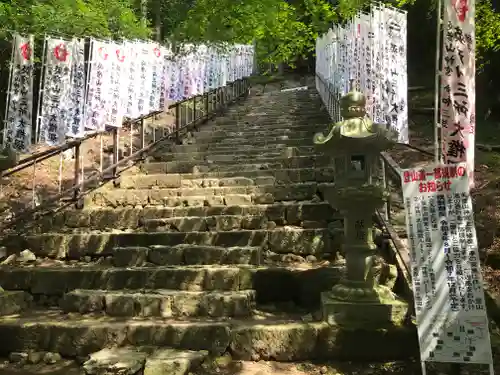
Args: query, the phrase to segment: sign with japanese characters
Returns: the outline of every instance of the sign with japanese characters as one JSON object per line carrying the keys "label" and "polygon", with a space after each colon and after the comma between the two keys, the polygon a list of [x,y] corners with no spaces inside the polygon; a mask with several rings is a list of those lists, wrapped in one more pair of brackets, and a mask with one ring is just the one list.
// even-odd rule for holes
{"label": "sign with japanese characters", "polygon": [[86,81],[86,72],[84,48],[85,48],[85,43],[84,39],[80,39],[74,38],[71,42],[70,52],[72,55],[72,69],[70,102],[68,112],[69,117],[66,136],[70,137],[79,138],[83,137],[85,133],[84,113],[85,107]]}
{"label": "sign with japanese characters", "polygon": [[127,95],[127,85],[128,73],[127,65],[130,59],[123,44],[111,43],[109,45],[110,53],[109,57],[110,70],[108,90],[107,94],[108,100],[105,107],[107,115],[106,125],[114,127],[121,127],[125,111],[124,106]]}
{"label": "sign with japanese characters", "polygon": [[110,47],[110,43],[95,40],[91,40],[91,50],[90,73],[85,112],[86,120],[85,124],[86,128],[93,130],[104,130],[106,125],[108,104],[110,102],[109,91],[111,83],[111,59],[113,51]]}
{"label": "sign with japanese characters", "polygon": [[410,250],[412,279],[421,358],[422,362],[443,362],[492,364],[492,356],[482,277],[479,260],[478,249],[466,163],[446,164],[402,171],[402,185]]}
{"label": "sign with japanese characters", "polygon": [[16,34],[13,39],[13,44],[9,80],[10,84],[9,86],[10,90],[7,96],[7,104],[3,140],[3,147],[9,147],[14,150],[21,152],[27,151],[32,142],[33,102],[33,57],[34,39],[33,35],[26,37]]}
{"label": "sign with japanese characters", "polygon": [[466,162],[471,186],[474,184],[474,177],[475,107],[475,2],[466,0],[446,0],[444,8],[444,23],[442,57],[441,88],[441,132],[442,152],[444,163]]}
{"label": "sign with japanese characters", "polygon": [[41,92],[40,129],[40,140],[50,146],[60,145],[64,143],[69,124],[71,120],[70,115],[71,106],[73,54],[71,51],[71,44],[68,40],[45,37],[44,71],[43,88]]}
{"label": "sign with japanese characters", "polygon": [[408,121],[407,84],[407,12],[380,4],[372,4],[368,13],[360,12],[343,25],[335,25],[327,32],[317,38],[316,49],[316,61],[317,89],[333,121],[340,121],[341,117],[338,99],[353,88],[365,93],[367,114],[376,122],[387,124],[396,129],[399,135],[398,142],[409,143]]}

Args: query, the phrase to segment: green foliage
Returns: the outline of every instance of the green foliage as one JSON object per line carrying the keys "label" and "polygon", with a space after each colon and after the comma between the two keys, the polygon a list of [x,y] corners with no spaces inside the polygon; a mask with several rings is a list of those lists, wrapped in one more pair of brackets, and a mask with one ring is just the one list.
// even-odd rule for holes
{"label": "green foliage", "polygon": [[480,0],[476,2],[476,43],[478,55],[484,63],[484,56],[489,52],[497,52],[500,48],[500,14],[496,12],[493,8],[490,0]]}
{"label": "green foliage", "polygon": [[61,35],[92,36],[110,38],[147,38],[150,34],[150,30],[137,19],[131,0],[47,0],[43,1],[31,0],[13,0],[8,3],[0,3],[0,32],[3,38],[8,37],[11,30],[39,35],[48,34]]}
{"label": "green foliage", "polygon": [[292,65],[295,60],[306,55],[314,49],[316,37],[328,28],[336,18],[336,14],[331,4],[326,0],[302,0],[297,2],[280,0],[196,0],[188,12],[187,16],[173,32],[175,38],[196,42],[203,41],[226,41],[234,43],[246,43],[257,42],[259,61],[274,63],[284,62]]}

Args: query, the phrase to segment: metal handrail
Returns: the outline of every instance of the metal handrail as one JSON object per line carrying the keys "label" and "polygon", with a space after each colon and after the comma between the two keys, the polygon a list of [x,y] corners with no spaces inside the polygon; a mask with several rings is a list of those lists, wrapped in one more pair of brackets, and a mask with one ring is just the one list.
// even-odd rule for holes
{"label": "metal handrail", "polygon": [[[65,198],[69,198],[70,202],[74,202],[77,208],[83,208],[83,201],[82,197],[96,188],[85,190],[85,185],[97,182],[101,184],[110,180],[115,181],[115,186],[119,186],[119,176],[123,171],[117,169],[133,160],[137,162],[141,160],[145,154],[160,144],[169,139],[178,144],[181,144],[181,134],[186,130],[191,128],[198,129],[198,125],[207,121],[214,117],[219,113],[223,113],[227,106],[240,98],[248,94],[249,81],[245,78],[229,83],[224,87],[215,89],[201,95],[195,96],[172,104],[167,108],[175,110],[175,125],[172,133],[165,135],[149,144],[145,145],[145,131],[144,120],[154,116],[160,112],[152,113],[129,122],[130,124],[140,123],[140,149],[128,156],[120,159],[118,154],[119,144],[117,127],[112,130],[113,140],[113,163],[97,173],[95,173],[81,181],[80,168],[80,149],[83,142],[98,135],[94,134],[80,140],[72,141],[60,146],[41,152],[24,159],[18,165],[3,172],[2,177],[14,174],[49,158],[57,155],[67,150],[74,148],[75,152],[74,182],[72,186],[45,201],[41,204],[18,214],[11,220],[0,226],[0,231],[13,227],[21,220],[38,215],[42,216],[53,211],[54,206],[61,202]],[[181,124],[181,105],[193,101],[192,121]],[[196,104],[201,99],[204,110],[197,115]],[[113,172],[110,178],[103,178],[107,172]],[[49,209],[50,211],[42,212]]]}

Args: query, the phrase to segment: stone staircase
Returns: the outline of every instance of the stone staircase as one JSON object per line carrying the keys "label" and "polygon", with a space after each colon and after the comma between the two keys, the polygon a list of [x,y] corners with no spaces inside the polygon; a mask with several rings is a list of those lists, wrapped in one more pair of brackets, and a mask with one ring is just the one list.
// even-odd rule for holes
{"label": "stone staircase", "polygon": [[[122,366],[125,374],[187,374],[208,355],[217,356],[229,352],[234,359],[291,361],[322,358],[358,360],[405,358],[412,350],[400,342],[415,333],[402,327],[386,330],[350,329],[348,334],[340,328],[326,325],[318,314],[320,292],[328,289],[343,275],[343,265],[336,254],[341,242],[342,219],[321,197],[320,184],[334,181],[328,158],[316,154],[312,145],[313,133],[326,130],[329,120],[317,95],[310,91],[268,93],[250,98],[230,108],[227,115],[186,136],[182,145],[162,144],[147,161],[121,176],[119,188],[109,184],[87,195],[84,210],[68,210],[40,220],[23,236],[9,236],[4,242],[11,254],[28,248],[28,257],[12,255],[0,267],[0,284],[4,289],[0,320],[0,355],[11,355],[25,362],[32,353],[47,352],[80,360],[87,374],[100,374]],[[368,351],[359,350],[360,340],[366,345],[372,345]]]}

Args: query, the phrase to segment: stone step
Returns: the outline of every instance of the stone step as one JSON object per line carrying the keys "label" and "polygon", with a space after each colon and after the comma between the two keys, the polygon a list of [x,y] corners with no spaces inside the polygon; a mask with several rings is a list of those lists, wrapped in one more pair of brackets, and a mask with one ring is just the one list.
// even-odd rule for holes
{"label": "stone step", "polygon": [[144,220],[144,227],[146,231],[153,232],[162,232],[160,231],[175,232],[204,231],[228,231],[244,229],[252,230],[272,228],[276,227],[276,223],[270,223],[265,216],[245,215],[246,216],[234,215],[226,215],[222,216],[200,217],[197,216],[191,217],[178,217]]}
{"label": "stone step", "polygon": [[89,359],[83,363],[83,370],[86,375],[116,374],[129,375],[160,375],[164,374],[173,375],[187,375],[199,367],[207,357],[209,353],[206,351],[184,351],[167,348],[143,347],[136,348],[132,347],[126,347],[118,348],[106,348],[94,353],[90,354]]}
{"label": "stone step", "polygon": [[161,155],[166,155],[171,154],[181,159],[187,159],[191,158],[197,160],[204,160],[207,158],[221,158],[233,156],[259,156],[268,153],[275,153],[287,157],[298,156],[315,155],[316,151],[313,146],[297,147],[276,147],[271,150],[267,147],[259,148],[253,148],[243,149],[231,146],[218,149],[213,149],[198,151],[194,148],[195,145],[175,145],[167,144],[164,146],[158,148],[156,152]]}
{"label": "stone step", "polygon": [[329,290],[344,276],[345,266],[341,264],[325,266],[300,263],[271,262],[270,265],[257,267],[245,265],[233,266],[166,266],[115,268],[110,263],[97,265],[91,262],[60,263],[45,261],[41,263],[36,263],[36,267],[23,265],[0,268],[0,279],[5,290],[9,291],[24,292],[24,308],[16,310],[16,314],[34,306],[58,306],[64,294],[77,289],[117,291],[133,291],[140,292],[145,290],[164,289],[199,292],[204,291],[226,291],[255,290],[257,302],[263,304],[284,302],[288,304],[293,303],[313,311],[319,307],[321,293]]}
{"label": "stone step", "polygon": [[197,317],[246,317],[252,315],[255,305],[255,291],[249,290],[226,292],[198,292],[175,290],[155,289],[157,290],[125,291],[88,290],[75,290],[65,294],[60,305],[63,312],[94,313],[104,313],[110,316],[135,317],[153,317],[174,318]]}
{"label": "stone step", "polygon": [[293,253],[305,255],[313,255],[328,252],[330,236],[328,229],[305,229],[294,227],[284,227],[272,230],[245,230],[222,232],[153,232],[89,233],[82,234],[78,233],[65,234],[57,233],[50,233],[28,236],[21,238],[17,235],[6,237],[3,244],[10,249],[29,249],[37,256],[45,256],[60,259],[78,259],[88,255],[112,255],[114,248],[135,246],[146,247],[158,245],[172,246],[182,244],[190,244],[229,247],[260,246],[277,253]]}
{"label": "stone step", "polygon": [[183,153],[159,151],[152,154],[150,160],[167,162],[174,161],[185,161],[198,162],[221,163],[225,164],[230,163],[251,163],[257,160],[268,159],[280,159],[303,158],[308,157],[317,159],[326,158],[325,156],[311,152],[300,153],[294,148],[286,148],[282,150],[270,150],[268,148],[265,150],[239,150],[234,153],[221,153],[203,152]]}
{"label": "stone step", "polygon": [[[123,290],[140,292],[144,290],[161,289],[175,289],[187,291],[206,291],[255,290],[258,304],[293,303],[314,312],[319,308],[321,293],[327,291],[341,279],[345,272],[345,263],[313,262],[292,254],[278,254],[267,251],[263,254],[263,266],[242,265],[161,266],[171,260],[172,264],[183,262],[176,257],[166,258],[166,252],[151,247],[149,254],[152,262],[148,266],[114,267],[113,262],[119,259],[111,256],[79,261],[65,261],[46,259],[38,259],[34,262],[0,267],[0,280],[7,294],[16,293],[22,301],[11,310],[5,309],[5,315],[10,315],[24,311],[35,306],[52,307],[59,306],[62,295],[76,289],[119,291]],[[207,263],[207,255],[194,259],[199,263]],[[134,254],[120,251],[119,256]],[[134,264],[136,260],[131,257],[127,260]]]}
{"label": "stone step", "polygon": [[259,216],[268,221],[273,222],[280,226],[285,225],[301,225],[305,222],[316,222],[338,220],[340,217],[327,202],[304,202],[291,202],[277,203],[270,205],[209,206],[186,207],[161,207],[155,206],[142,208],[134,207],[123,207],[111,208],[107,207],[87,208],[83,210],[75,210],[61,211],[52,217],[46,216],[39,220],[34,228],[29,228],[36,233],[46,233],[52,231],[68,230],[72,231],[77,228],[84,228],[88,231],[112,229],[116,230],[137,229],[143,227],[145,221],[158,219],[178,217],[214,217],[224,215]]}
{"label": "stone step", "polygon": [[134,206],[159,205],[170,207],[181,206],[205,206],[224,205],[231,206],[236,205],[269,204],[282,201],[291,201],[310,200],[315,197],[321,185],[311,182],[284,186],[267,185],[253,186],[230,186],[218,187],[184,188],[142,189],[104,189],[95,191],[85,196],[85,206],[109,206],[113,207]]}
{"label": "stone step", "polygon": [[255,137],[255,133],[265,133],[259,136],[259,138],[265,137],[268,132],[274,133],[279,132],[278,136],[285,134],[291,135],[302,132],[308,132],[304,138],[310,137],[316,133],[321,132],[327,132],[329,126],[329,122],[311,123],[308,121],[301,123],[295,123],[289,120],[285,121],[275,121],[268,123],[262,124],[254,122],[250,122],[234,121],[233,123],[223,124],[214,123],[212,124],[203,125],[196,131],[192,131],[184,136],[184,139],[195,138],[198,136],[204,136],[208,137],[216,133],[220,133],[219,138],[230,132],[242,132],[249,137]]}
{"label": "stone step", "polygon": [[277,132],[279,133],[294,134],[298,132],[307,132],[311,133],[320,132],[326,132],[330,121],[312,122],[309,119],[306,121],[297,122],[292,119],[277,119],[272,121],[258,122],[251,120],[234,120],[230,123],[223,123],[223,124],[216,122],[209,124],[204,124],[196,131],[191,132],[192,136],[201,135],[209,135],[220,132],[219,137],[230,132],[244,132],[251,136],[263,132],[268,134]]}
{"label": "stone step", "polygon": [[241,161],[235,160],[222,162],[196,161],[181,161],[159,162],[153,162],[144,164],[154,164],[154,166],[147,166],[149,173],[183,173],[241,171],[271,170],[276,169],[327,168],[331,166],[331,158],[324,156],[300,156],[302,157],[282,158],[256,158],[245,161]]}
{"label": "stone step", "polygon": [[252,289],[253,268],[249,266],[168,266],[117,268],[107,266],[85,265],[79,262],[78,267],[72,266],[49,266],[36,268],[25,266],[0,267],[0,279],[5,290],[22,290],[35,295],[60,295],[75,289],[91,289],[115,291],[122,290],[167,289],[189,291],[234,291]]}
{"label": "stone step", "polygon": [[[311,139],[310,143],[312,144],[312,139],[316,131],[309,129],[304,131],[290,130],[285,128],[281,129],[272,130],[268,129],[264,130],[247,129],[249,130],[237,129],[231,130],[227,129],[222,131],[205,131],[202,127],[202,130],[191,135],[195,143],[212,143],[227,142],[228,139],[241,140],[239,139],[248,140],[254,139],[258,140],[263,139],[268,139],[272,140],[277,139]],[[189,141],[190,137],[186,140]]]}
{"label": "stone step", "polygon": [[116,267],[140,267],[150,265],[168,266],[183,265],[259,265],[262,260],[262,249],[259,247],[225,247],[181,244],[173,246],[157,245],[146,247],[118,247],[113,249],[112,264]]}
{"label": "stone step", "polygon": [[243,136],[227,138],[229,137],[208,138],[202,139],[194,138],[191,142],[198,144],[236,145],[244,147],[246,144],[250,147],[261,147],[272,146],[275,144],[285,144],[289,146],[304,146],[313,145],[313,137],[297,137],[292,134],[291,136],[286,135],[270,137],[263,136],[257,137],[241,137]]}
{"label": "stone step", "polygon": [[[188,319],[181,321],[159,318],[136,318],[128,320],[116,317],[107,317],[100,314],[65,314],[59,310],[31,311],[14,317],[0,317],[0,335],[5,338],[0,341],[0,353],[22,352],[32,349],[59,353],[66,357],[84,356],[107,347],[140,346],[151,346],[193,350],[206,350],[214,356],[220,355],[229,350],[234,359],[260,360],[297,361],[312,359],[345,360],[374,360],[383,361],[405,359],[418,354],[418,346],[414,327],[401,327],[375,328],[365,327],[344,329],[321,322],[302,322],[299,316],[274,316],[270,313],[244,320]],[[370,350],[359,350],[360,342],[369,343]]]}
{"label": "stone step", "polygon": [[[247,145],[237,145],[239,146],[231,145],[209,144],[195,144],[173,145],[169,143],[163,146],[163,150],[167,153],[206,153],[215,155],[222,154],[226,154],[224,155],[235,153],[235,154],[242,153],[251,152],[254,150],[265,150],[269,151],[270,149],[268,145],[261,146]],[[297,150],[297,152],[294,151],[293,154],[300,155],[315,154],[316,152],[313,145],[309,145],[289,146],[282,143],[280,144],[274,144],[272,150],[283,152],[285,155],[291,152],[288,150]]]}
{"label": "stone step", "polygon": [[[134,173],[134,174],[125,175],[121,180],[120,188],[125,189],[145,189],[158,188],[162,189],[167,188],[208,188],[231,187],[249,187],[259,185],[277,185],[277,179],[273,176],[257,176],[253,178],[242,177],[212,178],[192,178],[195,176],[187,176],[180,174],[167,174],[147,175]],[[107,187],[114,189],[113,183],[103,185],[103,188]]]}
{"label": "stone step", "polygon": [[[302,168],[258,169],[243,171],[215,171],[209,172],[195,171],[195,173],[184,173],[180,174],[170,173],[165,177],[167,164],[163,163],[146,163],[141,165],[136,169],[132,169],[126,174],[122,176],[123,185],[127,188],[135,182],[144,179],[145,183],[147,187],[157,186],[166,187],[191,187],[214,186],[217,180],[219,181],[218,186],[223,186],[227,182],[226,178],[240,178],[257,179],[267,177],[274,177],[274,183],[280,185],[314,181],[317,182],[334,182],[334,168]],[[144,174],[149,175],[154,175],[154,177],[145,177]]]}

